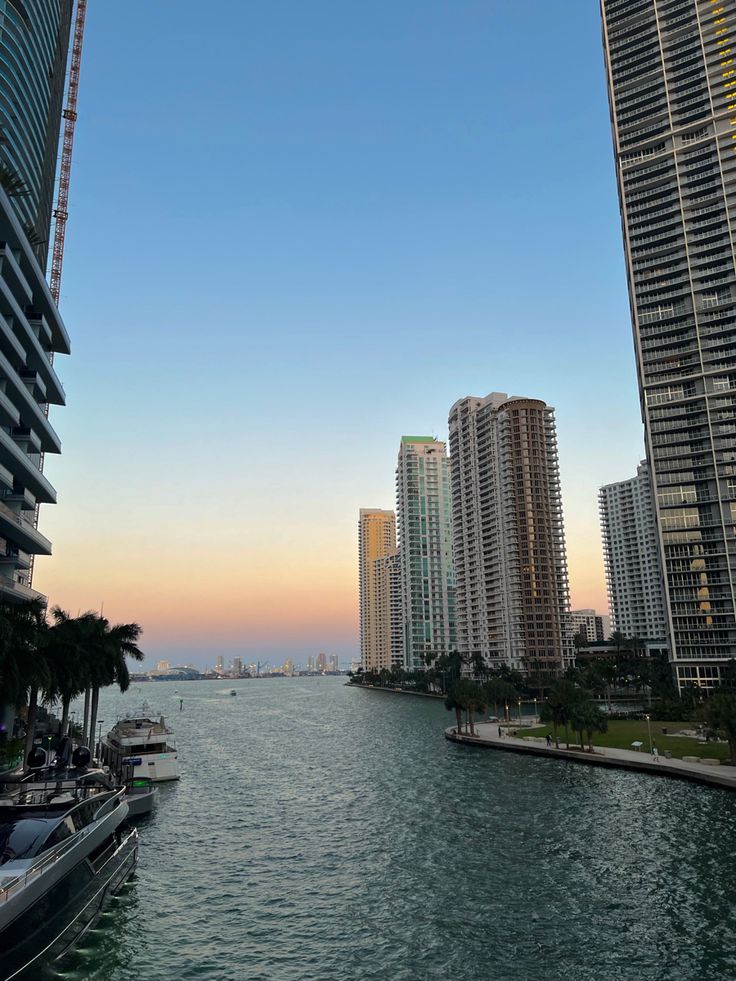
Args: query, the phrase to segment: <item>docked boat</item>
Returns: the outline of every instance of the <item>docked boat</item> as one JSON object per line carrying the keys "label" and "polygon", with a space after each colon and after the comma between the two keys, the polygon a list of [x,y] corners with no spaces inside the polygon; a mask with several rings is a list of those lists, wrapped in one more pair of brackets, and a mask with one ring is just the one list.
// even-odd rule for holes
{"label": "docked boat", "polygon": [[151,779],[147,777],[137,777],[126,782],[125,787],[126,792],[125,799],[129,809],[129,815],[130,819],[146,816],[152,812],[157,791]]}
{"label": "docked boat", "polygon": [[237,695],[237,691],[235,689],[231,689],[230,691],[230,695],[232,696],[236,696]]}
{"label": "docked boat", "polygon": [[55,782],[34,785],[21,785],[0,800],[0,981],[39,978],[42,967],[59,958],[87,931],[134,870],[138,851],[138,831],[124,826],[129,813],[123,788],[109,790],[94,784],[61,787]]}
{"label": "docked boat", "polygon": [[131,779],[144,778],[157,782],[179,779],[178,755],[172,730],[167,726],[163,715],[157,719],[145,714],[138,716],[121,719],[102,740],[100,752],[102,762],[117,774],[124,774]]}

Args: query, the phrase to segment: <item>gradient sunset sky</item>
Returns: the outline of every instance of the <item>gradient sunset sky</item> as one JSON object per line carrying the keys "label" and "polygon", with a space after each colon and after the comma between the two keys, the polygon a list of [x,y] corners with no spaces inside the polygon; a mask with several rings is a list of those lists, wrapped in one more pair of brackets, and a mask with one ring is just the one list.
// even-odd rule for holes
{"label": "gradient sunset sky", "polygon": [[573,606],[606,609],[597,508],[598,485],[632,476],[643,452],[597,7],[591,0],[533,0],[521,7],[496,0],[214,0],[130,0],[89,4],[61,304],[72,339],[72,358],[58,360],[69,406],[51,412],[64,452],[45,464],[60,502],[41,511],[41,530],[54,541],[54,557],[37,561],[34,585],[70,611],[101,608],[112,620],[138,620],[148,656],[211,665],[218,654],[275,661],[334,650],[346,664],[358,651],[356,527],[359,507],[394,507],[394,470],[401,433],[446,435],[448,409],[458,397],[498,391],[539,397],[556,407]]}

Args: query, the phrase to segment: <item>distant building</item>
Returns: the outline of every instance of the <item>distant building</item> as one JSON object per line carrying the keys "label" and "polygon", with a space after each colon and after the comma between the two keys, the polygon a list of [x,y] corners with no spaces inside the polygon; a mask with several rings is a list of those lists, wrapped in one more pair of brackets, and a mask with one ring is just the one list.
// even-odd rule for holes
{"label": "distant building", "polygon": [[359,554],[360,643],[362,664],[365,670],[378,670],[387,664],[382,663],[386,644],[385,625],[387,596],[383,584],[376,581],[377,568],[376,563],[381,559],[396,552],[396,522],[394,512],[380,509],[360,509],[358,534]]}
{"label": "distant building", "polygon": [[160,660],[156,662],[155,668],[155,672],[160,673],[164,673],[170,670],[170,662],[167,660]]}
{"label": "distant building", "polygon": [[458,651],[468,659],[480,656],[488,666],[554,674],[566,666],[572,655],[569,632],[569,592],[554,410],[543,401],[495,392],[483,397],[466,397],[453,404],[449,416],[455,572],[457,587]]}
{"label": "distant building", "polygon": [[608,615],[596,613],[594,609],[572,610],[569,616],[573,636],[583,634],[587,643],[603,642],[609,639],[611,632],[611,620]]}
{"label": "distant building", "polygon": [[659,647],[666,646],[667,630],[664,588],[652,491],[647,463],[643,461],[638,467],[636,476],[627,480],[603,486],[599,493],[600,518],[605,568],[613,628],[627,637],[656,642]]}
{"label": "distant building", "polygon": [[376,560],[374,564],[374,581],[376,612],[376,622],[375,669],[402,667],[404,662],[404,635],[402,609],[401,562],[399,551],[394,552]]}
{"label": "distant building", "polygon": [[294,664],[291,659],[287,659],[283,665],[282,670],[285,675],[290,676],[294,674]]}
{"label": "distant building", "polygon": [[327,669],[327,656],[324,652],[320,652],[317,656],[316,663],[316,670],[321,673],[325,672]]}
{"label": "distant building", "polygon": [[329,670],[334,673],[336,673],[339,671],[338,656],[334,654],[331,654],[329,660]]}
{"label": "distant building", "polygon": [[315,669],[315,660],[314,656],[309,656],[307,662],[307,672],[314,673]]}
{"label": "distant building", "polygon": [[223,674],[225,669],[224,666],[224,657],[221,655],[216,658],[215,672],[219,674]]}
{"label": "distant building", "polygon": [[403,661],[406,669],[427,668],[427,659],[450,653],[456,648],[455,619],[455,591],[452,552],[452,537],[449,474],[449,465],[445,443],[428,436],[403,436],[400,443],[396,479],[401,576],[403,632]]}
{"label": "distant building", "polygon": [[232,673],[233,677],[239,677],[242,673],[242,659],[239,657],[234,657],[232,663]]}

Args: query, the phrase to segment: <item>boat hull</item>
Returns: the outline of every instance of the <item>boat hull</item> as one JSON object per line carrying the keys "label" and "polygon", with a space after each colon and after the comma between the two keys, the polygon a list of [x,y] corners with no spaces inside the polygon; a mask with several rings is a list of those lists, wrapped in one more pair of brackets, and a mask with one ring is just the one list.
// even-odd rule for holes
{"label": "boat hull", "polygon": [[43,967],[62,957],[95,922],[135,869],[138,853],[138,833],[134,828],[124,833],[116,848],[83,889],[73,894],[65,904],[36,924],[34,918],[35,910],[44,908],[37,904],[10,924],[0,935],[0,981],[29,981],[40,978]]}

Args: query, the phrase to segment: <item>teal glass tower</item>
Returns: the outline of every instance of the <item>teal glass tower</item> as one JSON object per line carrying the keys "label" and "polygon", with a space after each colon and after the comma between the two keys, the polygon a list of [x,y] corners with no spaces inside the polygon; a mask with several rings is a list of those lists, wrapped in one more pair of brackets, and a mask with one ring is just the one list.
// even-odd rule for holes
{"label": "teal glass tower", "polygon": [[[55,178],[73,4],[73,0],[0,0],[0,163],[2,167],[3,185],[9,193],[23,227],[28,232],[41,265],[45,266],[49,248]],[[12,181],[19,182],[13,190]]]}

